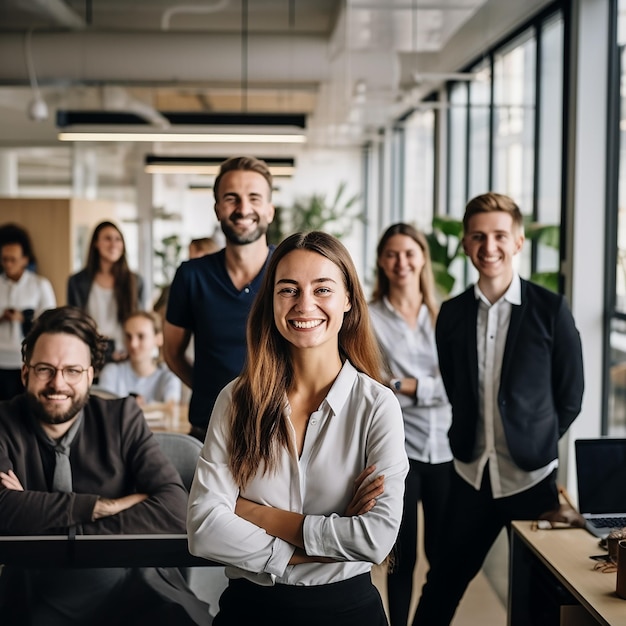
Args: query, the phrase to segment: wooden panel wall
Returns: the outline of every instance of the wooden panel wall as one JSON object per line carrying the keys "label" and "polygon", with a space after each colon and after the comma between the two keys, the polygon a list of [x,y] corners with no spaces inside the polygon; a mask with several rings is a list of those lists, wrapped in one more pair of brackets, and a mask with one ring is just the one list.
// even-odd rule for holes
{"label": "wooden panel wall", "polygon": [[51,281],[59,305],[66,304],[67,277],[84,265],[88,245],[92,231],[96,224],[104,220],[116,221],[116,211],[114,203],[79,199],[54,199],[0,198],[0,225],[9,222],[17,223],[27,229],[31,237],[35,254],[37,258],[37,271]]}

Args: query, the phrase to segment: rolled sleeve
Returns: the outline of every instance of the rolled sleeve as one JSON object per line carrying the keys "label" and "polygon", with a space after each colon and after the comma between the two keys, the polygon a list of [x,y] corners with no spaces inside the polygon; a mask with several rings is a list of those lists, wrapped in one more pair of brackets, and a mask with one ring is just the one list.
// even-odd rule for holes
{"label": "rolled sleeve", "polygon": [[231,400],[232,383],[222,391],[216,402],[190,494],[187,521],[189,549],[192,554],[234,566],[258,574],[263,573],[279,576],[283,575],[295,550],[294,546],[280,539],[270,536],[261,528],[236,515],[234,511],[239,491],[228,465],[228,434],[226,414]]}
{"label": "rolled sleeve", "polygon": [[418,379],[416,396],[417,404],[420,406],[434,406],[447,403],[447,397],[441,377],[423,376]]}

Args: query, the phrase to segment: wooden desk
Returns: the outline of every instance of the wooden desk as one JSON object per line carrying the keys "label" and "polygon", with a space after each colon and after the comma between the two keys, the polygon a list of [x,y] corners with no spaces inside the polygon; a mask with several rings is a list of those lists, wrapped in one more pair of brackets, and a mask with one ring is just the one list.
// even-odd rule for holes
{"label": "wooden desk", "polygon": [[46,536],[0,536],[0,564],[41,568],[52,567],[58,568],[150,567],[198,567],[224,566],[218,563],[188,554],[186,534],[171,534],[167,535],[79,535],[73,538],[64,535]]}
{"label": "wooden desk", "polygon": [[588,557],[604,553],[596,539],[584,529],[573,529],[531,530],[531,522],[514,522],[512,527],[508,619],[509,626],[530,626],[540,623],[533,611],[538,590],[552,587],[553,594],[565,600],[562,604],[577,604],[584,608],[586,614],[583,623],[591,621],[606,626],[624,626],[626,622],[626,601],[616,596],[616,573],[604,573],[594,570],[595,561]]}
{"label": "wooden desk", "polygon": [[176,432],[184,434],[188,434],[190,430],[191,426],[188,420],[188,404],[177,404],[172,407],[165,404],[154,405],[154,404],[144,410],[144,415],[152,431],[157,431]]}

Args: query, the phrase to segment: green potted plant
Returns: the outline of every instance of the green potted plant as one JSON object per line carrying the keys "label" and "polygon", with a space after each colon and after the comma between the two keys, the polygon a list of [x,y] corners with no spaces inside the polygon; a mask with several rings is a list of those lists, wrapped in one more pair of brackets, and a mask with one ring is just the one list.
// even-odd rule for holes
{"label": "green potted plant", "polygon": [[336,191],[329,199],[325,193],[314,193],[308,196],[297,199],[289,209],[277,207],[276,216],[268,232],[268,240],[272,243],[278,243],[286,236],[291,233],[321,230],[340,238],[350,233],[356,221],[365,222],[364,214],[358,204],[361,194],[354,194],[348,197],[346,193],[347,183],[341,182]]}
{"label": "green potted plant", "polygon": [[465,257],[462,245],[463,224],[461,220],[447,216],[434,215],[432,222],[432,230],[426,236],[428,242],[436,285],[442,297],[446,297],[450,294],[456,279],[450,272],[450,266],[455,259]]}

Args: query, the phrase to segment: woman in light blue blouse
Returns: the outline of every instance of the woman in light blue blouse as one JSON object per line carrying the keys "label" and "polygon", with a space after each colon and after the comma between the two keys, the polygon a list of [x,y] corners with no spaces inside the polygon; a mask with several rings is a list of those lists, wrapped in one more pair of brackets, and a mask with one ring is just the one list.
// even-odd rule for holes
{"label": "woman in light blue blouse", "polygon": [[406,481],[403,517],[396,547],[396,562],[388,577],[388,594],[391,626],[406,626],[413,588],[413,574],[417,558],[417,504],[421,499],[424,517],[424,550],[429,563],[433,560],[439,538],[452,468],[452,458],[447,435],[451,417],[451,410],[439,372],[434,330],[438,308],[428,244],[423,234],[409,224],[399,223],[389,227],[381,237],[377,250],[377,278],[370,309],[373,326],[389,367],[388,386],[396,393],[402,408],[405,431],[405,443],[410,465]]}

